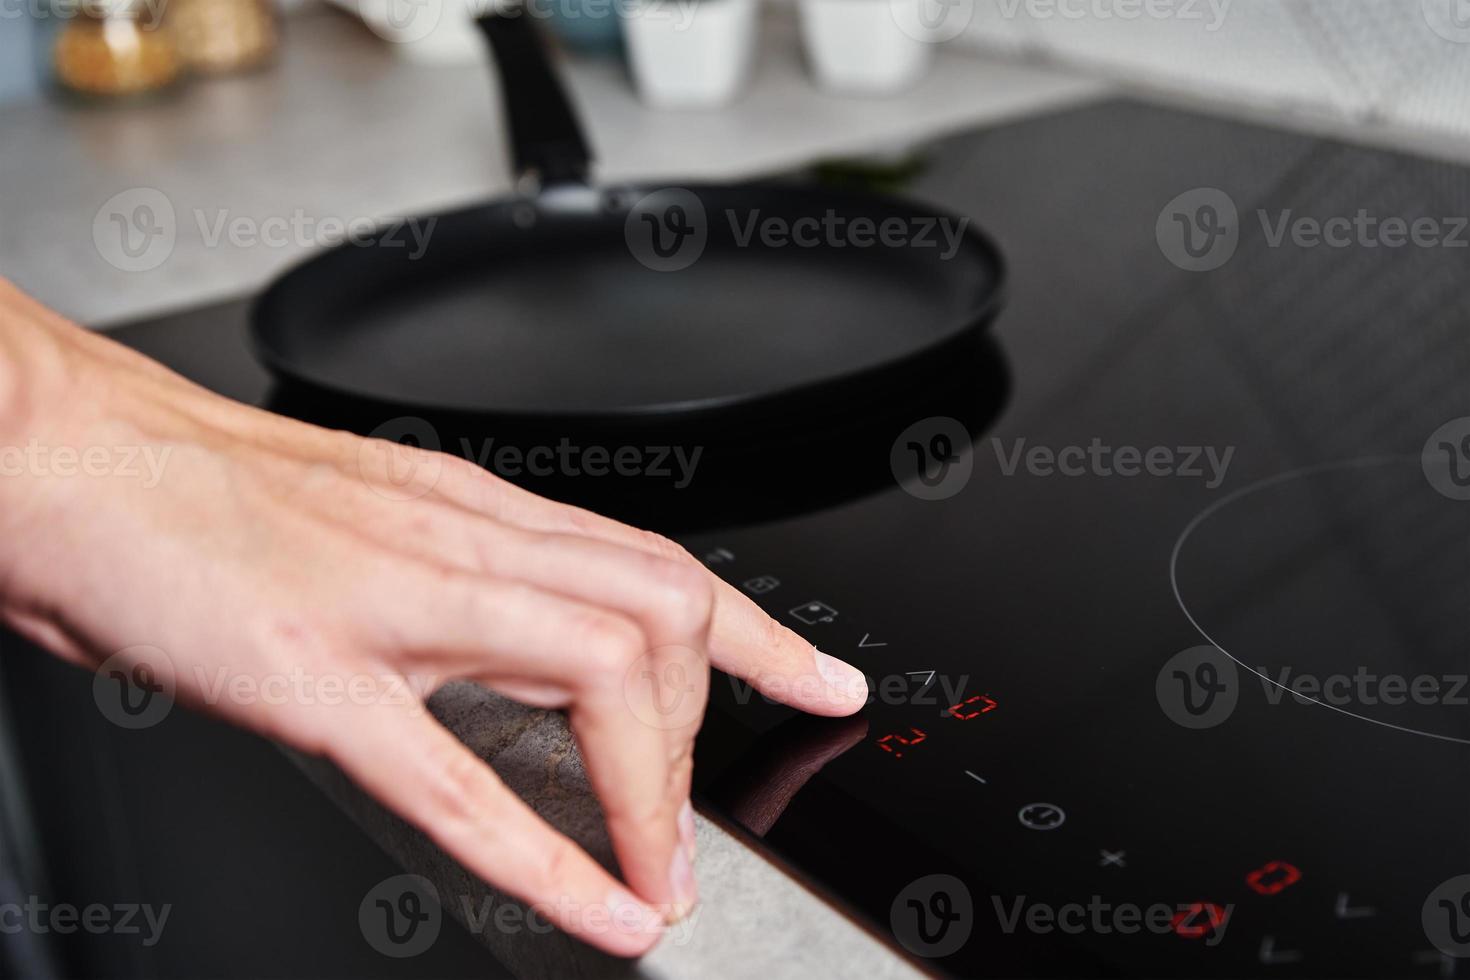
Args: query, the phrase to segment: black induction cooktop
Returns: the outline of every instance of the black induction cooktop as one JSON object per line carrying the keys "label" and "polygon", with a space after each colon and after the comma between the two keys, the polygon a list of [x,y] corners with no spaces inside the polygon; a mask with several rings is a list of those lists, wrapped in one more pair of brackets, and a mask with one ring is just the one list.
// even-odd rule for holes
{"label": "black induction cooktop", "polygon": [[[695,767],[700,804],[929,972],[960,976],[1455,976],[1470,966],[1470,752],[1470,204],[1470,174],[1455,166],[1131,102],[1110,102],[951,137],[928,148],[905,192],[976,220],[1001,244],[1011,271],[1010,298],[989,343],[922,392],[878,392],[829,435],[809,432],[660,492],[650,481],[583,478],[537,488],[678,533],[696,554],[794,630],[867,671],[875,694],[863,715],[838,721],[801,717],[717,677]],[[235,396],[262,398],[263,376],[219,368],[216,355],[179,333],[138,328],[124,337]],[[268,403],[299,415],[333,415],[277,390]]]}

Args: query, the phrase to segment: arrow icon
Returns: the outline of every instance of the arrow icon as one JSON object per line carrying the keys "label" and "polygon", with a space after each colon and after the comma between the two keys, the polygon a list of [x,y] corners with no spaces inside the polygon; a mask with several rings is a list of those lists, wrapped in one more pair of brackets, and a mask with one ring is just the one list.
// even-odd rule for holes
{"label": "arrow icon", "polygon": [[1259,955],[1260,962],[1265,965],[1275,965],[1296,962],[1300,960],[1302,955],[1300,951],[1290,950],[1277,951],[1274,946],[1274,938],[1268,935],[1263,938],[1260,946]]}
{"label": "arrow icon", "polygon": [[870,633],[865,633],[858,645],[859,648],[880,647],[887,646],[887,642],[868,642],[871,635]]}
{"label": "arrow icon", "polygon": [[1376,909],[1371,907],[1350,907],[1348,893],[1338,893],[1335,909],[1336,918],[1344,919],[1368,917],[1376,914]]}

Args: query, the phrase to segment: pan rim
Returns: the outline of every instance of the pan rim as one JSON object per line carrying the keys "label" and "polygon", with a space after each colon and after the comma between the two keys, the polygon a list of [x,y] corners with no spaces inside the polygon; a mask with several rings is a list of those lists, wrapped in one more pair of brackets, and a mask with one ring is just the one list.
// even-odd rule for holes
{"label": "pan rim", "polygon": [[[318,249],[274,277],[250,304],[248,316],[249,345],[255,358],[277,378],[342,399],[381,406],[398,412],[493,418],[528,424],[577,421],[605,424],[623,421],[649,421],[675,416],[692,421],[733,412],[761,412],[788,402],[806,400],[878,377],[903,375],[969,336],[986,330],[1008,300],[1009,270],[1002,250],[972,219],[907,196],[804,184],[788,180],[766,180],[730,184],[689,181],[630,182],[595,187],[599,195],[640,196],[674,188],[692,192],[697,196],[739,194],[746,192],[787,192],[836,204],[846,200],[871,209],[964,222],[962,239],[984,257],[992,281],[983,298],[963,315],[935,329],[935,335],[893,359],[767,390],[610,408],[575,408],[546,410],[491,406],[470,408],[460,404],[396,398],[330,380],[313,371],[303,370],[267,337],[266,309],[285,301],[287,292],[312,268],[350,246],[343,244]],[[440,219],[524,203],[526,198],[500,196],[419,216],[420,220]]]}

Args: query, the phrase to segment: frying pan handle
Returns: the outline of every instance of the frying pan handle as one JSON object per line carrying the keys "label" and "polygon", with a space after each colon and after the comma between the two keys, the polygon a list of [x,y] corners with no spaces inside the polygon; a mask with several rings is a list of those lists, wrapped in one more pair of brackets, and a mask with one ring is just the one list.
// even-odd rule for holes
{"label": "frying pan handle", "polygon": [[509,121],[514,166],[519,177],[536,179],[542,187],[570,183],[587,185],[592,157],[579,122],[531,17],[519,3],[497,5],[501,12],[485,14],[476,20],[491,49],[499,75],[502,101]]}

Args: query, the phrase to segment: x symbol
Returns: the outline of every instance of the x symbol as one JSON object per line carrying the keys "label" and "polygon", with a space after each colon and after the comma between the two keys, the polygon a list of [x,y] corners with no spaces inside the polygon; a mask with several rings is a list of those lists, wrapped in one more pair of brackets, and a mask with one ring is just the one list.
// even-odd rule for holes
{"label": "x symbol", "polygon": [[1100,856],[1099,867],[1105,867],[1109,866],[1126,867],[1125,860],[1126,851],[1121,851],[1113,852],[1104,849],[1100,851]]}

